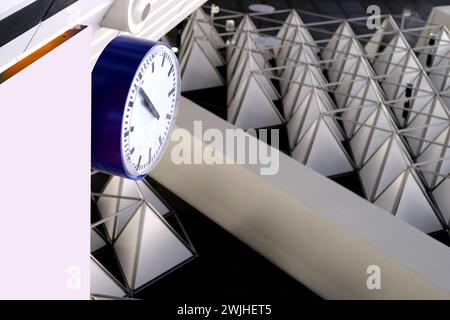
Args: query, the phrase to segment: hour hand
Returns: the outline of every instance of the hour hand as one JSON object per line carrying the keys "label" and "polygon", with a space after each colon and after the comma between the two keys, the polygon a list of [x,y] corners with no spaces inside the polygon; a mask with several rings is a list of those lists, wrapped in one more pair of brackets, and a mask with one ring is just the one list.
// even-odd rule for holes
{"label": "hour hand", "polygon": [[141,87],[139,90],[140,95],[143,97],[145,103],[149,110],[155,118],[160,119],[160,115],[151,101],[145,90]]}

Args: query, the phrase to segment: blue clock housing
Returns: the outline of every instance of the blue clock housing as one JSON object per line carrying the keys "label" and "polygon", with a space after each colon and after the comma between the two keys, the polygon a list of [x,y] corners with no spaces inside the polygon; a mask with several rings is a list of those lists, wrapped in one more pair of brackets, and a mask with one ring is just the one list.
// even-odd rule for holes
{"label": "blue clock housing", "polygon": [[126,102],[133,80],[142,61],[149,51],[156,45],[160,45],[160,42],[146,40],[125,36],[119,36],[109,43],[100,56],[92,72],[92,168],[98,171],[135,180],[141,179],[145,176],[133,176],[128,173],[123,162],[121,150],[121,137],[122,121]]}

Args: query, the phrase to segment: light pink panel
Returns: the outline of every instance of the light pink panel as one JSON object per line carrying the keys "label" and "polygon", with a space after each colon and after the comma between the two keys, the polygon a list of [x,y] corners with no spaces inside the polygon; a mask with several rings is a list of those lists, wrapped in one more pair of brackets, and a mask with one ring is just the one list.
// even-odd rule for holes
{"label": "light pink panel", "polygon": [[1,140],[0,167],[2,171],[0,175],[0,299],[89,299],[89,292],[90,156],[90,76],[91,32],[89,28],[82,31],[0,85],[0,105],[1,115],[0,132]]}

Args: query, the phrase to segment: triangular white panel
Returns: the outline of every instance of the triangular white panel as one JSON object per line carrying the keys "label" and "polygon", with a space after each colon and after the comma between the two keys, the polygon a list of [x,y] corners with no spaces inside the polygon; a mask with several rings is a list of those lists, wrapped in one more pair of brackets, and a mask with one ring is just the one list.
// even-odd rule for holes
{"label": "triangular white panel", "polygon": [[95,229],[91,229],[91,252],[94,252],[102,248],[107,244],[105,240],[101,237]]}
{"label": "triangular white panel", "polygon": [[434,94],[431,85],[427,77],[420,75],[410,82],[414,85],[413,86],[412,95],[413,99],[409,99],[409,110],[411,110],[409,117],[406,120],[403,116],[406,101],[408,101],[406,97],[406,84],[398,88],[396,99],[399,101],[395,103],[395,108],[393,108],[394,115],[400,124],[409,123],[413,120],[417,113],[422,111],[428,104],[432,103],[433,98]]}
{"label": "triangular white panel", "polygon": [[360,59],[360,56],[363,54],[356,40],[352,38],[348,41],[347,45],[343,48],[343,52],[338,53],[336,56],[335,61],[333,61],[329,70],[328,71],[328,76],[331,82],[335,82],[339,81],[346,75],[350,74],[354,69],[354,65],[364,60]]}
{"label": "triangular white panel", "polygon": [[440,93],[442,99],[446,105],[449,111],[450,109],[450,82],[444,91]]}
{"label": "triangular white panel", "polygon": [[113,195],[120,195],[122,180],[120,177],[111,176],[106,185],[104,188],[103,192],[104,194]]}
{"label": "triangular white panel", "polygon": [[[343,51],[345,47],[351,39],[355,35],[348,22],[344,21],[339,26],[325,47],[322,52],[322,60],[329,60],[334,59],[339,53]],[[328,67],[331,63],[331,61],[327,63]]]}
{"label": "triangular white panel", "polygon": [[288,61],[293,59],[294,52],[296,52],[299,47],[303,47],[303,42],[301,37],[300,30],[296,28],[291,27],[287,31],[286,36],[283,40],[282,45],[278,50],[277,54],[275,56],[275,64],[280,67],[295,63],[295,61]]}
{"label": "triangular white panel", "polygon": [[348,99],[342,114],[343,122],[343,126],[348,137],[351,138],[359,129],[362,123],[366,122],[369,117],[379,105],[382,100],[377,86],[373,80],[367,80],[364,85],[362,85],[358,92],[354,94],[352,98]]}
{"label": "triangular white panel", "polygon": [[[99,198],[97,202],[97,206],[102,219],[106,219],[119,213],[124,214],[123,218],[129,214],[127,212],[135,210],[136,206],[139,206],[142,197],[134,181],[131,180],[113,176],[108,182],[102,194],[104,195]],[[113,240],[117,234],[116,223],[117,217],[109,219],[104,223],[105,227],[111,240]],[[136,198],[134,199],[128,199],[130,198]]]}
{"label": "triangular white panel", "polygon": [[392,214],[394,214],[397,207],[398,202],[404,183],[404,181],[408,173],[405,171],[381,194],[379,196],[374,202],[375,205],[383,209]]}
{"label": "triangular white panel", "polygon": [[[276,36],[280,39],[282,40],[282,44],[284,44],[284,42],[289,32],[293,32],[291,31],[293,28],[294,30],[296,25],[293,25],[292,20],[291,22],[293,13],[296,10],[292,10],[289,14],[284,23],[281,27]],[[277,53],[279,52],[275,51],[276,54],[279,54]]]}
{"label": "triangular white panel", "polygon": [[114,247],[119,262],[129,287],[133,287],[134,280],[135,274],[135,264],[138,257],[137,253],[139,241],[139,234],[141,229],[141,225],[142,213],[144,205],[139,208],[139,213],[134,214],[132,218],[127,225],[115,242]]}
{"label": "triangular white panel", "polygon": [[321,111],[317,105],[311,106],[314,102],[310,101],[315,98],[312,89],[305,99],[301,100],[301,104],[297,107],[291,119],[287,123],[287,130],[290,148],[293,149],[301,138],[311,125],[319,116]]}
{"label": "triangular white panel", "polygon": [[445,57],[443,57],[440,61],[429,73],[429,80],[433,83],[435,87],[438,92],[446,91],[446,89],[450,84],[450,52],[448,52]]}
{"label": "triangular white panel", "polygon": [[230,79],[234,77],[236,73],[240,73],[243,68],[243,61],[248,58],[250,54],[255,64],[252,68],[252,70],[257,70],[270,68],[270,64],[267,62],[266,58],[260,51],[258,46],[256,42],[257,35],[247,32],[242,34],[240,38],[240,42],[235,46],[237,47],[228,61],[227,68],[227,78]]}
{"label": "triangular white panel", "polygon": [[161,200],[152,190],[144,180],[141,180],[136,182],[138,186],[138,187],[142,194],[145,201],[153,207],[160,215],[164,216],[170,212],[169,208],[164,204]]}
{"label": "triangular white panel", "polygon": [[298,106],[298,102],[304,100],[309,91],[307,86],[303,86],[302,83],[304,75],[307,71],[308,66],[303,66],[298,68],[300,73],[298,77],[293,80],[300,83],[292,83],[289,89],[282,99],[284,116],[285,116],[286,120],[290,119],[294,111],[295,106]]}
{"label": "triangular white panel", "polygon": [[186,63],[182,72],[182,91],[186,91],[202,89],[221,86],[224,85],[224,81],[218,71],[205,53],[196,39],[195,38],[190,49],[187,53]]}
{"label": "triangular white panel", "polygon": [[261,67],[258,63],[254,55],[250,52],[244,52],[242,59],[238,63],[237,70],[229,81],[227,90],[228,100],[229,105],[235,97],[239,95],[240,91],[242,93],[243,84],[245,84],[248,78],[252,76],[257,77],[260,84],[264,90],[271,100],[277,100],[279,96],[275,88],[270,80],[266,75],[261,73]]}
{"label": "triangular white panel", "polygon": [[443,227],[429,201],[421,187],[419,185],[419,181],[410,171],[403,188],[398,206],[395,213],[396,217],[401,219],[426,233],[431,233],[442,230]]}
{"label": "triangular white panel", "polygon": [[187,46],[191,39],[191,35],[193,31],[193,26],[195,18],[195,11],[191,16],[191,17],[187,19],[187,22],[183,29],[182,33],[181,34],[180,41],[181,47],[179,53],[180,53],[179,57],[183,56],[182,55],[183,48]]}
{"label": "triangular white panel", "polygon": [[238,95],[234,98],[228,111],[228,119],[237,126],[244,129],[264,127],[278,125],[283,123],[282,118],[272,101],[267,95],[255,76],[250,76],[243,90],[242,96]]}
{"label": "triangular white panel", "polygon": [[201,38],[196,38],[197,41],[203,50],[203,51],[208,58],[211,62],[213,66],[218,67],[222,66],[225,64],[223,59],[221,55],[211,44],[208,40]]}
{"label": "triangular white panel", "polygon": [[[290,119],[298,107],[300,103],[302,103],[306,97],[313,88],[322,88],[325,83],[323,76],[318,68],[313,66],[308,66],[307,65],[300,67],[295,67],[294,78],[292,78],[296,83],[291,83],[289,89],[283,99],[283,108],[286,119]],[[333,107],[328,110],[335,109]],[[280,87],[282,82],[280,81]]]}
{"label": "triangular white panel", "polygon": [[[367,120],[367,117],[371,115],[378,106],[369,104],[366,107],[362,102],[363,98],[355,96],[355,97],[351,99],[345,109],[342,113],[342,121],[345,134],[347,138],[351,139],[356,131],[360,128],[361,124]],[[358,92],[358,96],[361,94]],[[363,114],[363,116],[360,115]]]}
{"label": "triangular white panel", "polygon": [[366,162],[384,142],[388,139],[392,132],[392,128],[389,122],[387,113],[384,106],[380,105],[378,112],[378,115],[376,119],[373,124],[374,126],[370,134],[370,138],[366,141],[367,145],[367,149],[365,151],[365,155],[362,159],[362,164],[366,163]]}
{"label": "triangular white panel", "polygon": [[202,29],[202,33],[206,36],[212,45],[217,49],[223,48],[225,47],[225,43],[213,25],[210,17],[200,8],[195,12],[195,19],[197,23],[198,27]]}
{"label": "triangular white panel", "polygon": [[135,288],[138,288],[189,259],[193,257],[193,253],[174,234],[162,221],[161,219],[150,207],[146,206],[144,216],[144,220],[142,224],[141,243],[139,247],[139,258],[137,262],[136,271]]}
{"label": "triangular white panel", "polygon": [[382,52],[381,54],[377,55],[373,64],[373,67],[377,75],[383,75],[390,74],[392,70],[408,53],[409,46],[403,39],[403,38],[398,35],[393,38]]}
{"label": "triangular white panel", "polygon": [[257,29],[250,17],[248,15],[244,15],[244,16],[234,34],[230,42],[234,44],[233,46],[228,46],[227,49],[227,61],[230,61],[231,57],[236,49],[236,46],[240,46],[237,44],[241,43],[241,37],[247,33],[247,32],[251,32],[252,33],[257,34]]}
{"label": "triangular white panel", "polygon": [[[322,113],[332,110],[331,102],[326,93],[319,89],[312,88],[304,100],[299,100],[301,103],[295,110],[294,114],[287,124],[288,135],[291,149],[293,149],[298,141],[302,138],[305,133],[316,119],[320,117]],[[329,119],[328,123],[332,127],[334,132],[340,140],[343,140],[343,135],[333,119]]]}
{"label": "triangular white panel", "polygon": [[449,176],[439,184],[433,192],[432,194],[434,199],[438,206],[440,211],[442,214],[448,226],[450,226],[450,176]]}
{"label": "triangular white panel", "polygon": [[299,46],[294,53],[293,60],[288,62],[287,68],[283,69],[280,76],[282,80],[280,80],[280,84],[281,94],[285,95],[292,85],[291,81],[299,78],[300,74],[306,71],[305,70],[309,73],[313,73],[315,80],[319,83],[324,84],[326,81],[323,75],[318,67],[317,68],[318,63],[315,56],[312,52],[310,48],[303,46]]}
{"label": "triangular white panel", "polygon": [[396,29],[392,26],[396,24],[393,21],[391,16],[387,16],[382,23],[380,28],[373,34],[369,41],[368,40],[364,49],[370,59],[374,59],[379,51],[381,46],[385,43],[389,42],[388,38],[393,36],[395,30]]}
{"label": "triangular white panel", "polygon": [[446,26],[442,26],[441,30],[438,33],[436,37],[436,41],[435,45],[438,47],[434,50],[435,57],[433,61],[432,67],[438,65],[446,59],[443,57],[447,57],[450,52],[450,32],[448,31]]}
{"label": "triangular white panel", "polygon": [[[194,40],[194,38],[199,38],[204,40],[205,45],[211,46],[214,49],[220,49],[226,47],[224,42],[211,22],[211,18],[204,13],[202,9],[198,9],[191,17],[188,21],[182,32],[181,37],[181,43],[179,52],[179,56],[180,64],[184,61],[186,57],[186,53]],[[206,52],[211,50],[213,55],[218,54],[217,50],[212,50],[207,48],[204,48]]]}
{"label": "triangular white panel", "polygon": [[147,204],[143,204],[136,213],[120,235],[114,244],[115,250],[128,284],[132,289],[136,289],[155,279],[164,273],[169,271],[180,264],[193,256],[192,252],[185,245],[162,220],[162,218],[150,208]]}
{"label": "triangular white panel", "polygon": [[135,204],[134,204],[127,208],[126,208],[119,213],[116,218],[115,231],[114,239],[115,238],[116,238],[131,219],[141,205],[143,203],[139,202]]}
{"label": "triangular white panel", "polygon": [[414,83],[417,77],[421,75],[421,68],[415,57],[412,53],[409,52],[403,56],[402,59],[394,64],[390,64],[389,76],[383,79],[382,86],[385,92],[388,99],[395,99],[398,92],[402,90],[408,83]]}
{"label": "triangular white panel", "polygon": [[315,45],[308,39],[310,36],[308,32],[303,28],[297,27],[293,29],[289,29],[288,33],[278,53],[275,57],[275,61],[277,66],[284,66],[296,63],[295,59],[296,60],[300,61],[297,52],[300,48],[303,51],[307,51],[311,58],[312,62],[318,63],[318,58],[315,53]]}
{"label": "triangular white panel", "polygon": [[388,122],[387,116],[383,108],[380,106],[368,119],[361,127],[350,141],[350,145],[352,149],[355,161],[358,167],[363,166],[366,162],[374,153],[391,135],[392,129]]}
{"label": "triangular white panel", "polygon": [[[450,33],[444,25],[434,37],[435,39],[434,48],[422,49],[423,53],[418,57],[424,67],[431,68],[429,71],[429,77],[438,92],[444,91],[450,86]],[[429,40],[430,39],[424,39],[427,43]],[[450,108],[450,104],[446,105]],[[423,45],[430,45],[428,43]],[[426,35],[429,37],[432,35]]]}
{"label": "triangular white panel", "polygon": [[345,151],[340,142],[333,133],[326,121],[325,118],[319,118],[316,122],[316,124],[311,127],[292,152],[292,156],[314,170],[326,176],[333,176],[353,171],[353,167]]}
{"label": "triangular white panel", "polygon": [[[296,10],[292,10],[288,16],[285,22],[277,34],[277,38],[281,39],[281,44],[283,47],[290,46],[293,38],[293,34],[298,30],[300,30],[301,35],[301,42],[307,43],[310,45],[316,45],[311,35],[305,26],[301,18]],[[280,55],[280,49],[275,49],[274,51],[276,56]]]}
{"label": "triangular white panel", "polygon": [[107,183],[97,203],[98,208],[101,215],[102,219],[108,219],[104,224],[109,237],[112,241],[116,238],[143,202],[147,202],[151,206],[161,215],[167,215],[171,210],[162,202],[145,181],[133,181],[128,179],[117,177],[111,177]]}
{"label": "triangular white panel", "polygon": [[405,155],[399,139],[394,133],[391,138],[386,141],[373,155],[360,170],[360,176],[367,198],[372,201],[382,192],[386,189],[388,185],[394,181],[402,172],[410,166]]}
{"label": "triangular white panel", "polygon": [[252,32],[256,33],[257,29],[255,25],[251,19],[247,14],[245,14],[242,19],[237,28],[236,31],[233,36],[232,39],[233,42],[236,43],[239,41],[239,37],[245,32]]}
{"label": "triangular white panel", "polygon": [[399,139],[396,135],[397,139],[392,139],[392,143],[386,156],[384,166],[381,172],[375,197],[377,197],[381,192],[385,190],[388,185],[406,169],[410,166],[410,164],[406,157],[406,156]]}
{"label": "triangular white panel", "polygon": [[[450,125],[450,117],[445,106],[439,98],[435,97],[432,102],[421,111],[426,114],[418,114],[408,126],[408,136],[411,136],[415,138],[405,137],[411,147],[414,157],[419,154],[429,145],[428,141],[432,141],[445,129]],[[426,140],[422,142],[420,139]]]}
{"label": "triangular white panel", "polygon": [[200,46],[214,66],[218,67],[224,65],[224,61],[222,57],[219,52],[210,40],[209,38],[211,34],[204,31],[203,26],[205,25],[209,25],[209,23],[202,23],[196,21],[193,26],[189,35],[189,39],[182,40],[180,53],[179,56],[180,64],[183,70],[187,59],[189,59],[189,55],[185,54],[189,52],[194,41],[197,41]]}
{"label": "triangular white panel", "polygon": [[[418,43],[419,47],[430,46],[430,41],[434,41],[433,47],[427,48],[423,48],[417,49],[421,52],[418,56],[418,59],[424,67],[434,67],[439,65],[443,61],[450,51],[450,36],[448,31],[445,26],[442,26],[439,32],[435,32],[432,28],[427,34],[422,34],[423,39],[419,39]],[[431,64],[428,63],[431,62]]]}
{"label": "triangular white panel", "polygon": [[307,158],[311,145],[314,140],[316,131],[317,131],[317,126],[319,125],[319,121],[316,121],[309,129],[304,136],[295,147],[291,152],[291,156],[295,159],[304,164],[306,163]]}
{"label": "triangular white panel", "polygon": [[374,191],[376,187],[377,182],[381,173],[383,161],[389,149],[390,141],[388,141],[383,144],[366,164],[360,169],[359,173],[360,177],[367,199],[371,201],[374,199]]}
{"label": "triangular white panel", "polygon": [[[142,194],[137,186],[135,181],[129,179],[121,178],[120,177],[122,184],[121,189],[120,196],[123,196],[133,198],[142,198]],[[124,207],[123,206],[119,209],[123,209]],[[112,178],[115,179],[116,177]]]}
{"label": "triangular white panel", "polygon": [[90,280],[90,289],[92,294],[104,295],[114,297],[122,297],[126,295],[126,294],[122,288],[114,278],[102,267],[98,261],[91,257]]}
{"label": "triangular white panel", "polygon": [[[371,104],[381,102],[380,95],[376,91],[376,87],[370,79],[372,75],[364,59],[358,58],[356,62],[354,58],[350,58],[351,61],[354,62],[353,67],[348,73],[342,75],[340,79],[341,83],[336,86],[335,93],[336,102],[339,107],[344,108],[349,100],[359,94],[364,96],[364,99],[358,102],[362,105],[368,99],[372,98]],[[361,91],[362,87],[367,87],[366,91]]]}
{"label": "triangular white panel", "polygon": [[425,170],[422,172],[426,184],[429,189],[433,189],[438,184],[450,173],[450,129],[448,126],[434,141],[434,143],[430,144],[420,155],[417,159],[417,161],[420,165],[420,169]]}
{"label": "triangular white panel", "polygon": [[374,204],[393,214],[397,217],[412,225],[426,233],[430,233],[442,230],[442,226],[428,198],[421,187],[420,182],[415,173],[411,170],[407,170],[397,177],[393,182],[374,202]]}

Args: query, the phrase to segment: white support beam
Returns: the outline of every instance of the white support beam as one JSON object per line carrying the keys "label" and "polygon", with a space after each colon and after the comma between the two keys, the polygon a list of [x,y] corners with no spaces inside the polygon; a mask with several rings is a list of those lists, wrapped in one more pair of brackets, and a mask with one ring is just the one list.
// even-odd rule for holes
{"label": "white support beam", "polygon": [[[162,37],[179,23],[186,18],[207,1],[205,0],[154,0],[150,3],[153,5],[146,23],[141,31],[137,34],[135,36],[147,39],[157,40]],[[95,62],[107,44],[114,38],[119,35],[125,34],[129,34],[128,32],[104,28],[100,28],[94,33],[93,50],[93,62]]]}
{"label": "white support beam", "polygon": [[[171,159],[172,144],[152,176],[194,207],[296,279],[324,298],[349,299],[450,299],[450,261],[449,248],[349,191],[281,153],[280,158],[280,171],[275,176],[260,176],[260,166],[248,165],[175,165]],[[193,121],[202,121],[203,129],[214,128],[222,131],[234,127],[186,99],[182,99],[176,127],[188,130],[194,146],[193,152],[198,151],[205,146],[201,137],[194,135]],[[368,290],[367,285],[367,268],[372,265],[381,267],[381,290]]]}

